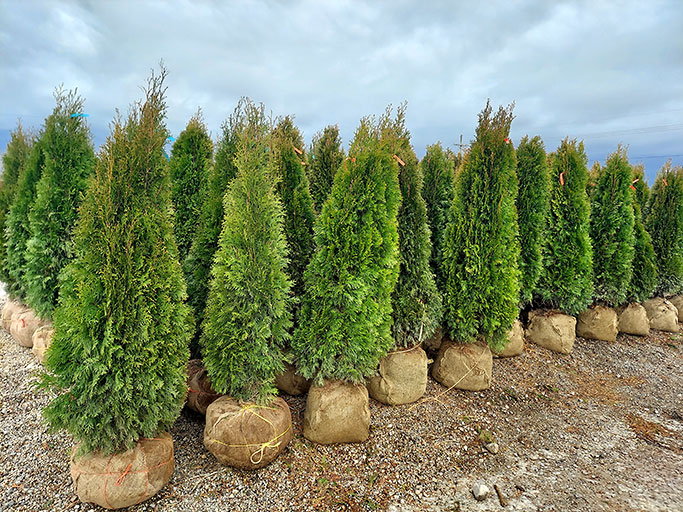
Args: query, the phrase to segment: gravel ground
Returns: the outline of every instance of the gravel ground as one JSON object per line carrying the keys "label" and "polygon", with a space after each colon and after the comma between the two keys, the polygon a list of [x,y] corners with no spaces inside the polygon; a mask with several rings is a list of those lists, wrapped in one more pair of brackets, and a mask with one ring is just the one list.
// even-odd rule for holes
{"label": "gravel ground", "polygon": [[[680,335],[655,334],[645,339],[621,335],[615,344],[578,338],[573,355],[563,356],[529,344],[521,357],[494,361],[493,387],[483,392],[450,391],[430,380],[424,400],[411,406],[389,407],[371,401],[372,421],[370,439],[362,444],[318,447],[300,435],[305,399],[286,397],[293,414],[295,437],[286,452],[271,465],[253,473],[222,467],[202,445],[203,417],[185,409],[172,430],[176,453],[176,469],[170,483],[152,499],[128,510],[159,511],[389,510],[393,512],[426,511],[683,511],[683,340]],[[72,510],[91,511],[100,508],[79,503],[72,490],[67,459],[73,442],[66,434],[48,434],[39,412],[49,398],[33,389],[34,374],[40,367],[29,350],[19,347],[4,330],[0,333],[0,511]],[[481,503],[474,500],[470,487],[480,481],[491,487],[491,495]],[[482,440],[491,437],[501,448],[495,456],[485,449]],[[493,486],[497,486],[508,506],[502,508]]]}

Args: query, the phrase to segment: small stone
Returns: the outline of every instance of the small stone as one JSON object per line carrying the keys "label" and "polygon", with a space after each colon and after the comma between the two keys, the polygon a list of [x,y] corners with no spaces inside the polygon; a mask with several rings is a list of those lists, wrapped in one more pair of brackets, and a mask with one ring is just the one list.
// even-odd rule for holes
{"label": "small stone", "polygon": [[490,490],[488,486],[480,482],[472,484],[472,492],[474,496],[477,501],[482,501],[488,497]]}
{"label": "small stone", "polygon": [[499,452],[499,447],[498,443],[494,442],[485,445],[486,450],[495,455]]}

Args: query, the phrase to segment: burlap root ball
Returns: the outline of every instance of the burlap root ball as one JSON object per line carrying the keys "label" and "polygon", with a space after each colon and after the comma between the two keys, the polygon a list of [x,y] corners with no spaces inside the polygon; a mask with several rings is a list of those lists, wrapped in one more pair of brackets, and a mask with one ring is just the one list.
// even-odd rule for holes
{"label": "burlap root ball", "polygon": [[2,314],[2,327],[9,333],[11,329],[12,320],[15,314],[30,310],[27,306],[16,301],[8,299],[3,309]]}
{"label": "burlap root ball", "polygon": [[37,328],[32,337],[32,352],[39,362],[43,363],[45,358],[45,354],[51,343],[52,337],[54,333],[54,329],[51,326],[45,325]]}
{"label": "burlap root ball", "polygon": [[449,388],[453,387],[457,389],[472,391],[484,390],[490,387],[492,376],[492,354],[488,346],[483,344],[468,344],[456,343],[450,340],[443,342],[432,369],[432,376],[436,381]]}
{"label": "burlap root ball", "polygon": [[438,352],[441,346],[444,336],[442,327],[438,327],[434,332],[432,336],[423,341],[423,347],[427,352],[436,353]]}
{"label": "burlap root ball", "polygon": [[369,394],[375,400],[388,405],[397,405],[415,402],[423,396],[426,390],[428,374],[428,359],[424,350],[419,345],[414,347],[390,352],[380,361],[378,375],[367,379],[366,384]]}
{"label": "burlap root ball", "polygon": [[107,456],[96,453],[91,453],[78,457],[74,457],[78,447],[74,448],[71,458],[71,475],[78,498],[85,503],[93,503],[108,509],[115,509],[127,507],[140,503],[150,498],[168,483],[174,470],[173,442],[169,433],[163,433],[156,438],[139,440],[136,447],[123,453]]}
{"label": "burlap root ball", "polygon": [[670,297],[669,300],[676,308],[678,312],[678,320],[679,322],[683,322],[683,295],[675,295],[677,296]]}
{"label": "burlap root ball", "polygon": [[307,439],[320,444],[348,443],[365,441],[369,435],[370,416],[368,391],[364,385],[347,383],[341,381],[329,380],[324,382],[322,386],[312,385],[308,393],[303,422],[303,434]]}
{"label": "burlap root ball", "polygon": [[576,330],[576,334],[581,337],[589,339],[593,339],[612,342],[616,341],[618,330],[618,316],[615,310],[609,307],[603,306],[594,306],[580,313],[577,321]]}
{"label": "burlap root ball", "polygon": [[645,301],[643,305],[647,312],[650,324],[650,328],[652,329],[670,332],[678,332],[678,310],[671,302],[663,298],[658,297]]}
{"label": "burlap root ball", "polygon": [[525,333],[528,340],[538,345],[559,353],[568,354],[572,352],[576,337],[576,318],[565,314],[553,311],[536,310],[529,312],[529,323]]}
{"label": "burlap root ball", "polygon": [[276,387],[281,391],[292,396],[297,396],[306,393],[310,387],[311,383],[310,379],[307,379],[298,374],[294,365],[285,362],[285,370],[276,376]]}
{"label": "burlap root ball", "polygon": [[222,395],[213,390],[209,376],[201,361],[197,359],[188,361],[187,371],[188,381],[187,379],[188,391],[186,405],[185,406],[205,416],[208,406]]}
{"label": "burlap root ball", "polygon": [[31,348],[33,335],[38,328],[44,325],[49,325],[49,323],[41,320],[31,309],[27,308],[22,311],[18,311],[13,315],[10,329],[10,333],[18,343],[20,345],[24,347]]}
{"label": "burlap root ball", "polygon": [[240,403],[227,396],[222,396],[213,402],[207,409],[203,442],[206,448],[223,464],[242,469],[256,469],[266,466],[285,450],[293,436],[291,414],[289,407],[282,398],[276,398],[269,406],[261,406],[251,403]]}
{"label": "burlap root ball", "polygon": [[617,311],[618,317],[618,326],[619,332],[632,335],[647,336],[650,331],[650,325],[646,309],[640,304],[636,303],[621,306]]}
{"label": "burlap root ball", "polygon": [[524,328],[520,320],[516,320],[508,333],[509,341],[502,351],[497,352],[493,352],[493,356],[497,358],[514,357],[522,354],[524,350]]}

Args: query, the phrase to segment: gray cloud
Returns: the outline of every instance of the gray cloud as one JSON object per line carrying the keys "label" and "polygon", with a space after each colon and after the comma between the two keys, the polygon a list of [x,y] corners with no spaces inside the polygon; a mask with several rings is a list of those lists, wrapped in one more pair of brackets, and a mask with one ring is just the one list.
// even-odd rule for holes
{"label": "gray cloud", "polygon": [[[214,136],[242,94],[263,102],[276,115],[293,114],[308,139],[327,124],[338,123],[347,142],[362,115],[382,112],[387,104],[408,100],[408,123],[418,155],[423,153],[426,145],[439,140],[448,145],[473,136],[477,115],[489,96],[495,104],[516,102],[512,136],[516,142],[523,134],[541,134],[550,150],[566,135],[585,138],[590,160],[602,160],[620,141],[630,145],[631,157],[678,155],[673,160],[682,164],[683,102],[683,7],[679,1],[570,1],[431,2],[273,1],[233,2],[145,1],[30,1],[0,3],[0,144],[20,115],[26,125],[38,126],[53,107],[52,91],[57,84],[78,88],[84,97],[97,144],[103,141],[116,107],[123,111],[138,97],[149,71],[163,58],[170,73],[168,81],[169,128],[176,136],[199,105]],[[665,158],[646,158],[647,173],[652,177]]]}

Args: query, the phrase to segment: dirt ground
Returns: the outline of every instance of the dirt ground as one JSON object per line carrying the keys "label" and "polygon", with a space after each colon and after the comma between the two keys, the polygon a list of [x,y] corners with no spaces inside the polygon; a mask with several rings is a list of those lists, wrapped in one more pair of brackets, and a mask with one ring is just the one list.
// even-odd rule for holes
{"label": "dirt ground", "polygon": [[[493,387],[483,392],[448,391],[430,379],[425,399],[411,406],[389,407],[371,401],[372,421],[370,439],[361,445],[315,446],[300,435],[305,398],[286,397],[292,409],[296,436],[287,450],[276,462],[257,472],[236,471],[219,465],[202,444],[203,417],[185,409],[171,432],[175,441],[176,469],[171,482],[153,499],[129,510],[142,511],[256,510],[527,511],[683,511],[683,335],[656,333],[646,338],[620,335],[615,344],[579,338],[571,355],[560,355],[529,344],[521,357],[494,361]],[[0,510],[98,510],[77,502],[69,482],[68,456],[72,441],[64,434],[49,434],[42,423],[39,410],[49,399],[31,386],[32,375],[40,368],[29,350],[17,346],[5,333],[0,341]],[[476,502],[470,491],[472,484],[480,481],[491,487],[491,494],[484,502]],[[494,455],[483,448],[483,440],[495,440],[501,449]],[[506,506],[502,506],[493,486],[499,489]]]}

